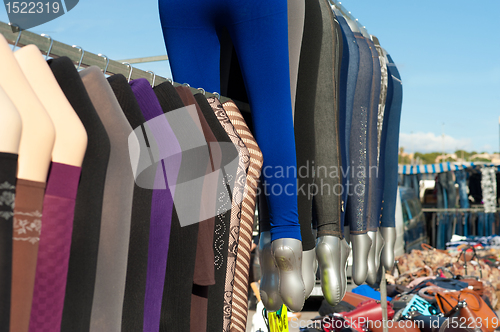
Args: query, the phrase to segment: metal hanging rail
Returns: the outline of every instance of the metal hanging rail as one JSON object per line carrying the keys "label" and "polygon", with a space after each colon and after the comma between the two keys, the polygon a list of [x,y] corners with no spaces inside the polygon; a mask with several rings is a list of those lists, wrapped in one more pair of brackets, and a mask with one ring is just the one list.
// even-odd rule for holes
{"label": "metal hanging rail", "polygon": [[[131,66],[130,63],[115,61],[102,54],[91,53],[76,45],[71,46],[54,40],[49,36],[44,34],[40,35],[34,33],[27,30],[20,31],[19,29],[3,22],[0,22],[0,32],[6,39],[9,44],[20,47],[32,44],[38,47],[41,52],[53,58],[56,58],[65,56],[71,59],[77,66],[84,67],[97,66],[103,69],[108,75],[121,74],[128,78],[132,79],[145,78],[154,86],[158,85],[166,81],[172,81],[156,74],[150,71],[145,71]],[[203,92],[206,97],[218,97],[222,103],[232,100],[238,107],[241,111],[250,112],[250,108],[248,104],[230,99],[213,93]],[[189,87],[193,93],[200,93],[200,89]],[[175,87],[183,84],[172,82]]]}
{"label": "metal hanging rail", "polygon": [[124,59],[119,61],[129,63],[131,64],[138,63],[145,63],[161,61],[165,61],[169,60],[167,55],[159,55],[161,56],[157,56],[141,57],[140,58]]}
{"label": "metal hanging rail", "polygon": [[424,212],[446,212],[450,213],[465,212],[484,212],[484,207],[480,206],[482,207],[462,208],[422,208],[423,213]]}

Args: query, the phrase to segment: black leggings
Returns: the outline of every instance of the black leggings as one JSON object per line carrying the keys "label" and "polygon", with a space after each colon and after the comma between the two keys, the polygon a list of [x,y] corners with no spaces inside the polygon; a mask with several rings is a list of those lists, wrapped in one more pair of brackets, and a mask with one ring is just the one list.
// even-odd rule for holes
{"label": "black leggings", "polygon": [[[342,210],[342,170],[341,145],[339,115],[340,71],[342,57],[343,43],[340,27],[327,0],[315,0],[306,2],[306,19],[303,39],[315,42],[320,51],[316,56],[318,63],[316,81],[309,83],[316,88],[314,97],[315,164],[313,168],[315,185],[311,188],[315,191],[314,205],[317,213],[318,231],[318,236],[330,235],[342,237],[341,227],[340,223]],[[309,61],[301,58],[301,64],[307,65]],[[299,71],[299,83],[302,78]]]}

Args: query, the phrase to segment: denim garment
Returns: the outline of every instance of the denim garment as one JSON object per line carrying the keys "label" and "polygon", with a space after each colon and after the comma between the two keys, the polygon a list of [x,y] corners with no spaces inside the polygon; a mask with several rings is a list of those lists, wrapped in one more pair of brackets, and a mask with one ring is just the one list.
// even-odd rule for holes
{"label": "denim garment", "polygon": [[481,236],[485,236],[485,213],[483,212],[477,212],[476,234],[476,235]]}
{"label": "denim garment", "polygon": [[436,248],[439,249],[445,249],[445,243],[446,245],[445,237],[447,222],[447,214],[442,212],[438,212],[440,213],[437,213],[437,225],[436,244]]}
{"label": "denim garment", "polygon": [[457,192],[455,187],[455,183],[454,172],[449,171],[449,172],[440,173],[438,176],[439,180],[447,190],[447,199],[448,203],[447,208],[454,208],[456,207],[457,197]]}
{"label": "denim garment", "polygon": [[[357,79],[357,75],[359,68],[359,50],[356,39],[345,18],[341,16],[336,16],[341,28],[343,40],[343,51],[340,78],[340,98],[339,119],[341,126],[341,136],[344,132],[344,140],[342,150],[344,151],[343,156],[344,173],[343,174],[343,188],[347,189],[351,170],[349,166],[350,156],[349,151],[353,106]],[[344,212],[346,209],[349,190],[344,190],[343,196],[344,208]],[[343,212],[341,223],[343,234],[343,227],[347,220]]]}
{"label": "denim garment", "polygon": [[384,169],[384,179],[383,210],[381,224],[382,227],[395,227],[395,214],[398,180],[398,160],[399,138],[401,112],[403,93],[401,78],[398,70],[390,55],[386,55],[389,61],[388,65],[388,73],[389,77],[388,84],[388,89],[385,112],[388,112],[387,129],[387,135],[385,147]]}
{"label": "denim garment", "polygon": [[489,236],[493,234],[493,228],[495,221],[495,214],[493,213],[486,213],[485,216],[485,236]]}
{"label": "denim garment", "polygon": [[403,186],[407,187],[412,188],[416,195],[418,196],[419,194],[419,185],[420,175],[418,174],[406,174],[404,175],[403,176]]}
{"label": "denim garment", "polygon": [[387,59],[385,50],[380,45],[379,40],[375,37],[373,37],[374,41],[379,57],[381,68],[381,85],[378,109],[378,131],[379,135],[378,140],[378,149],[379,153],[378,162],[378,176],[377,187],[380,192],[379,211],[379,224],[382,212],[383,196],[385,178],[385,147],[387,140],[387,129],[389,114],[387,107],[386,108],[388,81],[389,77],[387,69]]}
{"label": "denim garment", "polygon": [[[460,208],[469,208],[470,206],[467,191],[467,184],[466,182],[467,174],[464,170],[460,170],[455,172],[456,181],[459,186],[459,200]],[[459,225],[457,222],[457,235],[468,236],[468,227],[469,213],[465,211],[461,219],[462,221]]]}
{"label": "denim garment", "polygon": [[353,234],[361,234],[367,232],[368,210],[367,211],[368,201],[369,185],[367,174],[369,167],[367,155],[368,145],[367,133],[369,120],[370,102],[373,73],[373,67],[372,54],[368,44],[365,39],[360,33],[356,32],[354,35],[358,43],[360,60],[355,92],[350,140],[350,165],[353,171],[350,178],[353,182],[349,192],[350,196],[348,200],[346,217],[350,226],[350,232]]}
{"label": "denim garment", "polygon": [[466,181],[467,175],[465,171],[464,170],[460,170],[455,172],[456,182],[459,186],[459,199],[460,207],[463,208],[469,208],[470,206],[467,191],[467,185]]}
{"label": "denim garment", "polygon": [[368,139],[368,149],[367,153],[369,166],[368,177],[369,184],[368,187],[368,210],[367,215],[368,219],[368,223],[367,227],[368,231],[377,231],[380,223],[380,214],[383,191],[383,183],[380,183],[378,161],[378,118],[381,83],[382,78],[380,62],[378,53],[372,40],[365,38],[368,44],[371,52],[373,68],[372,77],[372,83],[370,97],[369,116],[367,141]]}

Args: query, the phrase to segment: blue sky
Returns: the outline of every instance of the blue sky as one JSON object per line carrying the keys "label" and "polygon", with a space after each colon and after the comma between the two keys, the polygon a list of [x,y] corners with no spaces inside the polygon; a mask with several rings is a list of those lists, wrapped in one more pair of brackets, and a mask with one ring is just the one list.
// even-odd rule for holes
{"label": "blue sky", "polygon": [[[473,2],[462,0],[417,1],[403,0],[345,0],[341,3],[366,27],[369,33],[377,36],[385,49],[391,54],[401,73],[404,93],[400,144],[407,151],[441,151],[442,147],[449,152],[462,147],[467,150],[486,151],[499,151],[500,81],[500,0],[478,0]],[[31,29],[32,32],[49,34],[53,39],[69,44],[76,44],[91,52],[104,54],[113,59],[122,59],[166,54],[159,20],[157,0],[80,0],[79,4],[67,14],[53,21]],[[136,65],[142,69],[154,71],[157,75],[170,76],[168,61]],[[9,22],[5,9],[0,9],[0,21]]]}

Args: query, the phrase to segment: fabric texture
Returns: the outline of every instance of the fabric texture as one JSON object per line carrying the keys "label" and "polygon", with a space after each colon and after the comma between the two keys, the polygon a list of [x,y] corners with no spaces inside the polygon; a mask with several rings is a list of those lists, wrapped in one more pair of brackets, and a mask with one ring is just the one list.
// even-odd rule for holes
{"label": "fabric texture", "polygon": [[[208,287],[207,316],[206,327],[207,331],[222,331],[225,319],[228,313],[223,310],[230,308],[225,304],[229,298],[225,295],[229,251],[229,241],[231,234],[230,229],[232,217],[232,201],[229,176],[234,178],[236,174],[231,175],[225,174],[220,175],[217,192],[217,200],[223,204],[219,205],[220,210],[216,212],[214,233],[213,238],[214,268],[215,284]],[[238,152],[231,139],[219,120],[217,115],[209,103],[210,97],[208,101],[200,94],[196,94],[195,97],[207,120],[218,142],[223,146],[222,166],[238,158]],[[199,300],[203,301],[201,287],[197,287],[196,294],[193,287],[193,298],[197,297],[201,297]],[[198,304],[203,304],[203,302],[198,301]],[[194,311],[192,306],[192,316]],[[228,147],[232,144],[232,148]]]}
{"label": "fabric texture", "polygon": [[[212,245],[213,243],[213,233],[215,222],[215,210],[213,216],[200,222],[198,236],[195,264],[193,279],[193,293],[191,297],[191,317],[195,311],[205,307],[205,303],[209,302],[200,294],[208,294],[208,286],[215,283],[214,268],[214,257]],[[221,168],[222,151],[218,142],[205,116],[189,88],[181,86],[176,89],[186,106],[191,105],[195,105],[200,123],[210,152],[210,158],[209,162],[206,166],[206,175]],[[202,210],[209,209],[215,209],[217,194],[217,187],[213,186],[204,181],[201,193],[200,203]],[[195,313],[200,318],[191,322],[190,328],[192,332],[205,330],[207,318],[207,310]],[[199,290],[195,294],[195,289]]]}
{"label": "fabric texture", "polygon": [[226,134],[237,151],[238,166],[232,194],[231,218],[230,219],[229,232],[228,251],[224,291],[223,317],[223,331],[229,331],[231,324],[231,318],[232,312],[231,308],[233,299],[236,273],[236,259],[238,255],[239,241],[239,234],[241,223],[241,211],[244,192],[244,178],[246,175],[246,169],[249,163],[249,152],[233,126],[227,114],[220,104],[216,111],[213,107],[214,100],[210,97],[210,111]]}
{"label": "fabric texture", "polygon": [[232,302],[236,265],[236,259],[238,254],[239,240],[239,233],[241,225],[241,212],[244,195],[247,171],[250,163],[250,155],[248,150],[243,141],[237,132],[224,109],[218,108],[216,114],[219,121],[238,151],[239,161],[236,177],[233,190],[232,201],[230,229],[230,234],[228,246],[228,252],[224,300],[224,320],[223,331],[229,331],[231,326]]}
{"label": "fabric texture", "polygon": [[108,134],[111,145],[110,155],[104,188],[102,216],[95,284],[90,325],[90,331],[120,331],[121,327],[127,268],[128,249],[130,236],[131,214],[133,198],[134,180],[128,152],[128,143],[139,146],[136,135],[129,137],[132,130],[109,84],[99,68],[94,66],[81,71],[80,75],[91,100]]}
{"label": "fabric texture", "polygon": [[[139,79],[129,82],[146,121],[159,117],[164,120],[159,128],[145,124],[151,131],[161,151],[170,151],[169,163],[173,173],[171,176],[165,169],[165,160],[157,165],[155,188],[152,195],[148,258],[147,259],[147,272],[146,291],[144,303],[144,323],[143,330],[149,332],[158,331],[160,325],[161,307],[168,253],[172,218],[173,202],[172,193],[170,192],[168,180],[175,182],[178,174],[181,161],[181,152],[179,143],[173,132],[151,87],[146,79]],[[164,190],[159,185],[160,183],[164,184]],[[164,177],[164,169],[166,174]]]}
{"label": "fabric texture", "polygon": [[250,162],[250,155],[248,150],[243,141],[232,124],[226,112],[220,111],[216,113],[217,117],[220,122],[238,151],[239,157],[239,163],[232,195],[231,222],[230,222],[227,264],[224,299],[224,323],[223,330],[228,332],[231,326],[232,300],[236,269],[236,259],[238,254],[239,242],[239,234],[241,226],[241,212],[244,195],[244,189],[248,167]]}
{"label": "fabric texture", "polygon": [[41,219],[41,234],[37,259],[36,274],[29,331],[60,331],[65,294],[72,234],[75,202],[81,171],[81,167],[52,162],[50,170],[43,205],[43,215]]}
{"label": "fabric texture", "polygon": [[379,138],[379,105],[381,85],[381,69],[379,57],[373,41],[368,38],[365,38],[370,50],[372,62],[372,82],[371,87],[367,129],[367,149],[368,167],[366,176],[369,183],[367,190],[368,195],[366,196],[368,200],[367,211],[367,215],[368,221],[367,226],[367,230],[373,232],[377,231],[380,223],[380,212],[383,192],[382,191],[382,184],[379,180],[379,167],[378,163],[379,155],[379,150],[378,146]]}
{"label": "fabric texture", "polygon": [[305,29],[304,36],[309,36],[320,33],[321,38],[317,47],[320,49],[319,58],[319,64],[316,81],[311,83],[316,85],[314,116],[315,148],[315,161],[314,168],[315,186],[313,191],[315,208],[317,215],[317,236],[331,236],[342,237],[340,221],[342,210],[342,181],[340,176],[342,167],[341,142],[339,116],[340,72],[343,43],[339,24],[334,16],[328,1],[324,0],[308,1],[306,5],[306,16],[312,15],[306,22],[306,27],[313,25],[312,29]]}
{"label": "fabric texture", "polygon": [[345,18],[340,15],[336,15],[341,28],[343,39],[343,52],[340,79],[339,118],[340,124],[340,131],[344,138],[344,144],[342,150],[344,152],[342,165],[345,165],[343,169],[343,186],[344,190],[342,196],[344,213],[341,214],[341,223],[342,233],[344,234],[343,228],[347,220],[345,212],[347,207],[347,202],[349,198],[349,182],[352,172],[350,165],[350,140],[352,121],[354,99],[357,81],[357,77],[359,66],[359,50],[356,39]]}
{"label": "fabric texture", "polygon": [[0,326],[9,326],[10,322],[11,286],[12,281],[13,227],[14,205],[16,185],[16,181],[18,154],[5,153],[1,152],[0,155]]}
{"label": "fabric texture", "polygon": [[[193,277],[193,283],[198,285],[205,286],[211,285],[215,282],[214,277],[214,268],[213,266],[214,258],[212,246],[213,243],[214,217],[200,222],[199,227],[197,246],[197,251],[195,265],[195,269]],[[205,138],[208,144],[210,150],[218,149],[220,152],[220,147],[211,127],[208,122],[205,114],[208,113],[202,111],[198,103],[188,87],[177,87],[176,90],[186,106],[191,105],[195,105]],[[216,188],[206,188],[205,183],[202,190],[201,203],[202,205],[206,204],[215,206],[216,192]],[[220,169],[221,165],[221,154],[211,151],[210,157],[212,165],[207,165],[207,174],[212,171]]]}
{"label": "fabric texture", "polygon": [[305,2],[302,0],[287,0],[288,30],[289,64],[290,62],[290,86],[293,115],[294,116],[295,103],[297,83],[298,72],[303,33],[304,29],[305,7]]}
{"label": "fabric texture", "polygon": [[108,135],[89,97],[81,79],[71,60],[66,57],[48,60],[48,63],[60,87],[85,127],[88,139],[87,148],[82,165],[80,180],[76,197],[70,253],[68,268],[65,299],[61,327],[61,332],[89,332],[91,310],[94,291],[101,220],[104,186],[110,151],[110,143]]}
{"label": "fabric texture", "polygon": [[[175,331],[190,331],[191,296],[192,292],[198,233],[198,223],[182,227],[174,205],[172,217],[171,231],[164,287],[163,291],[161,312],[160,327],[160,332]],[[169,113],[180,108],[184,107],[182,100],[173,86],[168,82],[164,82],[153,89],[164,113]],[[179,175],[182,180],[184,170],[192,165],[192,161],[185,157],[183,152]],[[183,136],[182,128],[172,127],[172,128],[182,147],[182,141],[178,138]],[[178,195],[178,187],[174,195]]]}
{"label": "fabric texture", "polygon": [[43,202],[46,183],[38,182],[22,179],[18,179],[16,186],[14,215],[13,232],[12,265],[11,304],[10,327],[10,331],[28,332],[29,328],[31,308],[35,281],[37,259],[40,237]]}
{"label": "fabric texture", "polygon": [[354,98],[350,144],[350,158],[352,189],[349,185],[350,195],[347,205],[346,217],[348,218],[351,234],[361,234],[367,232],[368,212],[368,199],[367,195],[369,191],[367,173],[369,169],[368,148],[368,131],[370,106],[371,88],[373,76],[373,64],[372,55],[369,46],[361,33],[354,33],[359,49],[360,62],[356,84],[356,89]]}
{"label": "fabric texture", "polygon": [[379,212],[379,218],[378,222],[380,223],[382,213],[383,197],[385,178],[385,159],[386,155],[385,150],[385,146],[387,141],[387,137],[389,113],[386,109],[388,85],[388,78],[387,59],[385,50],[380,45],[378,38],[372,36],[379,58],[381,73],[381,83],[379,103],[378,114],[378,122],[377,126],[378,132],[378,154],[377,164],[378,162],[377,190],[380,196],[378,203],[377,209]]}
{"label": "fabric texture", "polygon": [[[238,254],[236,262],[235,277],[232,305],[231,326],[230,331],[245,331],[248,312],[248,288],[253,225],[255,210],[257,188],[263,162],[262,154],[253,136],[247,126],[241,114],[235,104],[231,102],[227,102],[222,105],[236,131],[243,141],[250,155],[250,161],[245,184],[245,188],[241,212],[240,231],[238,245]],[[210,97],[209,101],[217,114],[221,111],[218,100]]]}
{"label": "fabric texture", "polygon": [[[315,134],[314,125],[318,75],[319,71],[322,33],[321,28],[321,19],[318,15],[319,3],[315,1],[304,1],[305,10],[303,38],[300,54],[297,83],[297,92],[295,100],[294,128],[297,164],[297,171],[306,168],[306,172],[297,172],[297,182],[298,186],[297,199],[299,222],[301,228],[302,246],[303,251],[312,250],[315,246],[315,238],[312,233],[311,227],[312,211],[312,196],[310,192],[314,184],[314,176],[311,169],[312,164],[315,160]],[[267,200],[261,199],[263,209],[258,211],[268,211]],[[268,216],[262,216],[261,223],[271,222]],[[270,230],[270,227],[266,227],[261,230]]]}
{"label": "fabric texture", "polygon": [[399,136],[401,112],[403,93],[401,78],[395,64],[390,55],[387,55],[388,61],[388,91],[385,112],[389,112],[387,127],[387,135],[385,147],[384,170],[385,174],[384,179],[384,188],[382,209],[383,209],[381,224],[384,227],[395,227],[395,216],[397,192],[398,180],[398,156]]}
{"label": "fabric texture", "polygon": [[[131,219],[130,234],[127,263],[127,272],[123,305],[122,326],[122,332],[142,331],[144,322],[144,300],[139,300],[145,298],[147,272],[147,264],[151,209],[152,193],[152,189],[138,186],[136,182],[134,186]],[[132,129],[134,129],[144,124],[145,119],[126,78],[120,74],[116,74],[111,76],[107,79],[115,95],[120,106]]]}
{"label": "fabric texture", "polygon": [[[204,95],[198,92],[195,97],[195,98],[203,114],[215,137],[221,146],[221,170],[228,163],[238,158],[238,153],[237,149],[233,144],[228,134],[224,129],[217,116],[214,112],[211,106]],[[214,313],[214,309],[209,312],[206,309],[207,318],[203,325],[203,320],[198,313],[200,319],[198,331],[203,330],[211,331],[216,327],[207,324],[212,321],[211,315],[218,315],[222,316],[225,314],[220,306],[218,312]],[[229,197],[229,192],[226,186],[228,180],[223,174],[230,176],[226,173],[222,173],[218,180],[217,197]],[[215,269],[215,250],[213,249],[214,239],[214,232],[212,232],[212,236],[209,238],[211,242],[210,244],[212,249],[209,253],[214,254],[210,271],[214,270],[214,281],[209,287],[216,286],[217,279]],[[202,281],[207,278],[200,278],[200,271],[202,274],[203,270],[196,265],[194,281],[198,279]],[[193,288],[193,298],[206,294],[207,298],[209,294],[209,289],[202,293],[199,289],[195,294],[195,288]],[[197,300],[203,307],[208,306],[208,299],[202,298]],[[223,294],[225,287],[225,282],[220,290]],[[192,306],[192,314],[197,309]],[[216,212],[216,219],[219,218],[219,212]]]}
{"label": "fabric texture", "polygon": [[[296,167],[296,158],[291,101],[288,44],[287,1],[268,2],[265,6],[258,2],[238,1],[199,1],[161,0],[159,3],[161,23],[174,79],[210,91],[220,91],[220,67],[221,46],[218,34],[224,29],[229,32],[240,63],[252,111],[255,136],[264,156],[265,166],[269,166],[269,172],[273,174],[281,168]],[[277,192],[281,189],[288,188],[292,195],[269,195],[272,231],[272,240],[283,238],[301,239],[297,210],[297,191],[296,176],[280,177],[271,175],[265,178],[269,186]]]}

